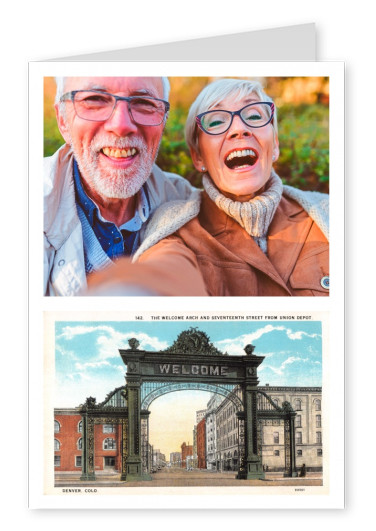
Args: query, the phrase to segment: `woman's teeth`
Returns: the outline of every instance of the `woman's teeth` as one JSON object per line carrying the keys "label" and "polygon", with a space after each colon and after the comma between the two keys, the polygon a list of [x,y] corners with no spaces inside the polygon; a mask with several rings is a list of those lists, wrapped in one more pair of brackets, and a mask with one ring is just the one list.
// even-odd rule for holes
{"label": "woman's teeth", "polygon": [[233,159],[235,157],[242,157],[249,156],[256,157],[256,153],[251,149],[243,149],[245,150],[240,150],[231,152],[228,156],[226,160],[229,161]]}
{"label": "woman's teeth", "polygon": [[254,150],[250,149],[239,150],[233,151],[228,155],[225,161],[226,165],[231,169],[244,167],[249,166],[253,166],[256,162],[258,158],[257,154]]}

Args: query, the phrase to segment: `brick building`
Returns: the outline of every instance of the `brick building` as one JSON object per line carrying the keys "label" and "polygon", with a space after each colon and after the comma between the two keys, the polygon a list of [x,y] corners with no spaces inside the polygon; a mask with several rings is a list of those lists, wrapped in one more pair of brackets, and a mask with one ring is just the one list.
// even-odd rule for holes
{"label": "brick building", "polygon": [[182,454],[181,466],[182,468],[186,468],[187,466],[187,462],[189,462],[189,459],[186,458],[194,456],[193,455],[193,446],[188,444],[188,446],[184,441],[183,444],[181,446],[181,456]]}
{"label": "brick building", "polygon": [[206,420],[204,416],[201,421],[197,425],[197,467],[201,469],[206,469]]}
{"label": "brick building", "polygon": [[[82,447],[82,423],[81,416],[76,409],[60,409],[55,409],[54,432],[54,463],[56,472],[64,472],[81,471]],[[117,472],[121,470],[121,434],[120,425],[112,424],[95,424],[94,429],[95,459],[94,467],[96,473],[101,471],[106,473]]]}

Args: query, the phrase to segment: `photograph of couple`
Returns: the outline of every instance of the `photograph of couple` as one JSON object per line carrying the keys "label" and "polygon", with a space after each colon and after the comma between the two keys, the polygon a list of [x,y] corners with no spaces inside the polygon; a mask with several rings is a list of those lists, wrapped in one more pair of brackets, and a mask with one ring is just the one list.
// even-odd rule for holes
{"label": "photograph of couple", "polygon": [[325,77],[206,78],[202,77],[45,77],[44,130],[44,295],[49,296],[329,296],[329,80]]}

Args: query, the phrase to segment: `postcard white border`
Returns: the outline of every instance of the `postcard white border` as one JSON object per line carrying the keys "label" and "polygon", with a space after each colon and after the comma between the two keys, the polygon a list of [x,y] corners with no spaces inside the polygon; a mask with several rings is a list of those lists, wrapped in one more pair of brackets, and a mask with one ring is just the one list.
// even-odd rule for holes
{"label": "postcard white border", "polygon": [[[304,486],[304,491],[298,491],[296,485],[281,487],[276,486],[248,487],[243,486],[235,487],[128,487],[105,487],[94,481],[90,487],[72,484],[71,489],[81,489],[80,493],[64,493],[63,487],[54,487],[53,446],[53,411],[54,407],[52,382],[54,377],[55,325],[56,321],[83,321],[104,323],[110,321],[140,322],[136,314],[127,312],[88,312],[80,313],[72,318],[71,312],[48,313],[45,316],[45,350],[44,411],[45,417],[44,432],[45,436],[44,485],[45,498],[50,498],[47,503],[49,507],[72,507],[79,503],[81,507],[93,507],[93,502],[97,508],[117,507],[128,508],[186,508],[188,503],[190,508],[265,508],[269,507],[300,508],[325,507],[336,487],[336,482],[330,481],[331,473],[331,460],[338,457],[337,448],[332,448],[330,433],[333,429],[336,433],[340,428],[338,414],[333,417],[330,411],[331,397],[330,378],[324,376],[322,388],[323,420],[323,486]],[[192,324],[191,315],[197,316],[196,324],[212,322],[219,323],[211,317],[231,316],[233,323],[255,323],[254,317],[262,317],[262,322],[286,324],[291,322],[318,321],[322,323],[322,349],[323,377],[328,366],[330,345],[329,334],[329,314],[321,312],[308,315],[296,312],[279,314],[277,319],[269,319],[263,314],[252,312],[206,312],[192,312],[183,321]],[[142,314],[143,322],[152,323],[157,327],[162,323],[173,322],[175,317],[184,313],[175,314],[170,312],[148,312]],[[157,315],[168,317],[170,321],[155,321],[150,318]],[[85,489],[97,489],[96,493],[85,493]],[[210,337],[214,342],[216,337]]]}

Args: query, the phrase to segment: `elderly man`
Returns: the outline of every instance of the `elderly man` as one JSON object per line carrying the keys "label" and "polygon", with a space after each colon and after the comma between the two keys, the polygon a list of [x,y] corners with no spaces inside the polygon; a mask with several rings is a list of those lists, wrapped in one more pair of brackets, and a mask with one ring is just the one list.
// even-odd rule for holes
{"label": "elderly man", "polygon": [[154,164],[158,151],[169,108],[168,98],[169,86],[167,78],[116,77],[88,78],[57,78],[56,112],[59,129],[66,143],[51,157],[45,158],[45,174],[44,187],[45,195],[44,218],[45,249],[44,262],[45,275],[44,284],[45,294],[68,296],[82,293],[87,284],[87,275],[111,265],[119,256],[131,256],[140,245],[146,225],[152,219],[153,211],[163,203],[193,197],[197,192],[181,177],[163,172]]}

